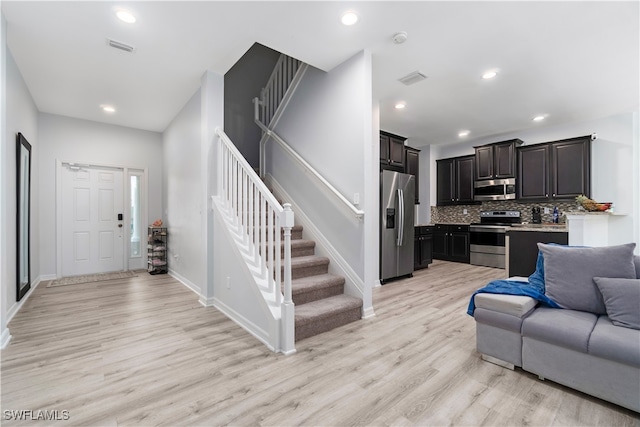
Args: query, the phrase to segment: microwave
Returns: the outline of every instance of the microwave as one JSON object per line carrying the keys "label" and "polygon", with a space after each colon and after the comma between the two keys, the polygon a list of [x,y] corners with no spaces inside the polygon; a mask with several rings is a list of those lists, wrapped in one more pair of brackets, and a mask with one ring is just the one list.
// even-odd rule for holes
{"label": "microwave", "polygon": [[516,182],[515,178],[509,178],[507,179],[501,179],[477,181],[474,184],[474,201],[507,200],[516,199]]}

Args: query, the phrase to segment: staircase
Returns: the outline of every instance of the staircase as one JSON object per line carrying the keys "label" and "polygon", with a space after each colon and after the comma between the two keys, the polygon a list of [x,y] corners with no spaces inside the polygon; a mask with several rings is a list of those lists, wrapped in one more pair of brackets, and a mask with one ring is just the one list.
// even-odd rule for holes
{"label": "staircase", "polygon": [[294,226],[292,230],[291,245],[292,298],[295,305],[295,340],[298,341],[327,331],[357,320],[361,319],[363,303],[361,299],[344,294],[344,288],[345,278],[328,273],[329,262],[328,258],[315,255],[315,241],[302,239],[303,230],[302,226]]}
{"label": "staircase", "polygon": [[[217,141],[213,148],[217,162],[216,172],[212,186],[216,192],[211,197],[213,210],[217,212],[217,218],[224,223],[222,228],[242,262],[241,273],[230,272],[226,279],[226,285],[219,293],[221,300],[214,301],[218,308],[275,351],[290,354],[295,352],[295,342],[361,319],[363,311],[363,299],[344,293],[346,282],[349,294],[361,295],[358,287],[354,292],[351,276],[348,282],[342,277],[329,273],[330,258],[315,255],[316,241],[303,239],[303,228],[295,223],[295,217],[290,204],[282,204],[256,173],[222,129],[216,128]],[[263,130],[260,155],[261,173],[264,177],[264,145],[268,139],[273,138],[286,145],[272,130],[290,99],[308,66],[282,54],[260,98],[254,98],[256,124]],[[347,209],[361,219],[365,213],[357,209],[289,146],[290,153],[318,179],[319,184],[333,193]],[[252,277],[247,289],[246,280],[232,286],[231,274]],[[338,272],[346,271],[338,260]],[[326,242],[321,246],[326,250]]]}

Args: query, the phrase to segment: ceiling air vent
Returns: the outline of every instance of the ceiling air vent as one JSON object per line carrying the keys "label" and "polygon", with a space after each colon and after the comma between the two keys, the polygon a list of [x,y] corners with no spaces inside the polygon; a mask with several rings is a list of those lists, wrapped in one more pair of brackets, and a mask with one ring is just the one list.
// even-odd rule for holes
{"label": "ceiling air vent", "polygon": [[398,80],[402,83],[408,86],[419,82],[427,78],[427,76],[419,71],[415,71],[399,79]]}
{"label": "ceiling air vent", "polygon": [[107,39],[107,44],[112,47],[126,52],[133,52],[135,49],[135,47],[110,39]]}

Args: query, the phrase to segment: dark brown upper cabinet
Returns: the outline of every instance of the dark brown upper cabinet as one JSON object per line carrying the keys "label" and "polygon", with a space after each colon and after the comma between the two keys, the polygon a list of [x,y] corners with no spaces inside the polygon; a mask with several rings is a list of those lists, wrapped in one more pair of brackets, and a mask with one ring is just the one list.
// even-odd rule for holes
{"label": "dark brown upper cabinet", "polygon": [[572,199],[579,195],[590,196],[591,155],[591,136],[585,136],[541,144],[537,144],[518,148],[517,153],[518,172],[517,177],[517,197],[521,200],[543,201],[547,200]]}
{"label": "dark brown upper cabinet", "polygon": [[420,150],[406,146],[405,149],[405,173],[410,174],[415,176],[415,203],[419,205],[419,154]]}
{"label": "dark brown upper cabinet", "polygon": [[475,147],[475,180],[484,180],[510,178],[516,177],[516,147],[524,143],[518,139],[513,139],[483,146]]}
{"label": "dark brown upper cabinet", "polygon": [[403,168],[405,164],[405,150],[404,143],[406,138],[386,132],[382,131],[380,133],[380,160],[381,164]]}
{"label": "dark brown upper cabinet", "polygon": [[474,204],[474,179],[475,159],[474,155],[437,160],[436,162],[437,176],[437,205]]}

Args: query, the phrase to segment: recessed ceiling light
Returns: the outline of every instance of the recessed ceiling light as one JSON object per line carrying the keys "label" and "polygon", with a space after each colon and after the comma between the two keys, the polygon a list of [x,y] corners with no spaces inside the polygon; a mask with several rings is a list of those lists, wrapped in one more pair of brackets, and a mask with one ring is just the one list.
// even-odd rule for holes
{"label": "recessed ceiling light", "polygon": [[109,105],[101,105],[102,110],[105,112],[110,113],[114,113],[116,111],[114,107]]}
{"label": "recessed ceiling light", "polygon": [[462,132],[461,130],[458,134],[459,137],[467,137],[470,133],[470,131],[468,130],[463,130]]}
{"label": "recessed ceiling light", "polygon": [[497,76],[497,71],[493,70],[491,70],[486,72],[482,75],[483,80],[484,79],[491,79]]}
{"label": "recessed ceiling light", "polygon": [[118,10],[116,14],[118,18],[122,21],[126,23],[135,23],[136,19],[134,15],[129,11],[122,9]]}
{"label": "recessed ceiling light", "polygon": [[399,102],[395,104],[395,108],[398,109],[404,109],[406,106],[407,105],[403,102]]}
{"label": "recessed ceiling light", "polygon": [[346,11],[342,16],[341,21],[343,24],[348,26],[353,25],[359,20],[358,15],[353,11]]}
{"label": "recessed ceiling light", "polygon": [[532,120],[537,122],[542,121],[546,118],[546,115],[538,115],[534,117],[533,116]]}

